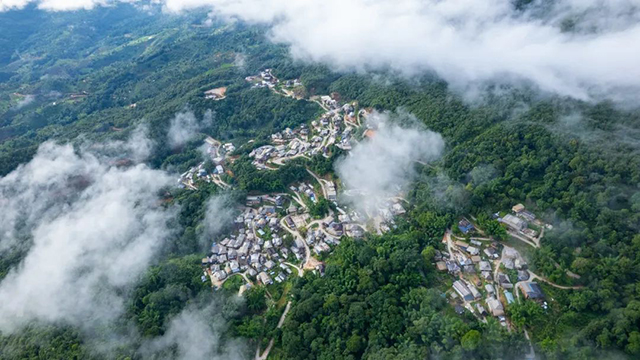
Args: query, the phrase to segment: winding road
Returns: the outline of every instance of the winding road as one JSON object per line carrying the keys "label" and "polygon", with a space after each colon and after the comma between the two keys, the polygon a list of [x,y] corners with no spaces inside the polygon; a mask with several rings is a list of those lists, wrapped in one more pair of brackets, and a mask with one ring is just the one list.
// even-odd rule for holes
{"label": "winding road", "polygon": [[[260,345],[256,350],[255,360],[266,360],[274,344],[274,338],[272,338],[269,342],[268,346],[262,354],[260,354]],[[279,320],[277,327],[278,329],[282,327],[289,311],[291,306],[291,301],[289,301],[286,306],[284,311]]]}

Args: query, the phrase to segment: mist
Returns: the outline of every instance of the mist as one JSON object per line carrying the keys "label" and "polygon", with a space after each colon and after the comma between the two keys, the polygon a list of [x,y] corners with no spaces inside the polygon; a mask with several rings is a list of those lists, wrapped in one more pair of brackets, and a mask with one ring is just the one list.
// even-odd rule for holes
{"label": "mist", "polygon": [[606,98],[621,101],[634,100],[640,88],[640,70],[636,65],[640,60],[640,49],[634,45],[640,40],[640,0],[619,0],[613,1],[585,0],[534,1],[526,7],[516,9],[511,0],[476,1],[472,0],[406,0],[394,1],[380,0],[328,1],[240,0],[165,0],[165,11],[174,12],[205,7],[224,18],[271,25],[270,37],[273,42],[290,45],[292,57],[306,61],[328,63],[333,69],[363,71],[381,69],[389,69],[408,76],[433,71],[460,91],[473,91],[486,82],[532,85],[543,91],[586,100]]}
{"label": "mist", "polygon": [[197,137],[201,129],[207,126],[210,126],[213,120],[213,112],[209,110],[204,113],[202,121],[198,121],[194,113],[190,111],[186,111],[178,113],[170,120],[170,127],[167,133],[169,144],[173,149],[179,148]]}
{"label": "mist", "polygon": [[[247,358],[246,347],[242,342],[232,339],[222,339],[228,325],[224,313],[233,312],[237,305],[227,304],[221,298],[207,301],[202,300],[193,302],[169,321],[164,335],[143,343],[139,351],[144,358],[152,357],[162,359],[178,359],[182,360],[199,359],[220,360],[224,359],[234,360]],[[211,299],[212,295],[207,293],[208,298]],[[235,296],[231,301],[238,301]]]}
{"label": "mist", "polygon": [[[162,206],[162,190],[175,182],[167,173],[140,164],[124,167],[115,165],[114,159],[100,153],[101,147],[82,147],[76,151],[72,146],[47,142],[42,145],[32,160],[0,179],[0,213],[4,214],[0,227],[0,253],[17,250],[27,252],[20,264],[11,269],[0,283],[0,331],[5,334],[12,333],[33,322],[62,323],[85,329],[111,322],[122,313],[127,290],[149,266],[165,241],[176,230],[168,228],[168,222],[176,216],[176,208]],[[107,148],[120,146],[126,154],[128,149],[135,153],[149,144],[135,132],[129,141],[109,144]]]}
{"label": "mist", "polygon": [[377,208],[378,204],[399,195],[415,177],[414,162],[430,162],[440,157],[444,149],[444,141],[441,135],[424,128],[413,115],[401,111],[397,113],[386,112],[382,113],[375,112],[367,117],[367,126],[375,130],[374,135],[365,139],[354,147],[350,154],[338,161],[335,166],[336,172],[346,187],[348,196],[341,196],[342,200],[347,201],[359,211],[368,214]]}
{"label": "mist", "polygon": [[24,98],[17,102],[15,106],[12,108],[15,110],[19,110],[29,105],[35,101],[36,97],[33,95],[26,95]]}
{"label": "mist", "polygon": [[203,250],[208,249],[211,244],[213,237],[221,233],[224,228],[231,224],[236,213],[230,194],[224,194],[222,195],[216,195],[211,197],[207,200],[205,217],[203,221],[203,231],[201,235],[201,246],[203,246]]}
{"label": "mist", "polygon": [[49,11],[68,11],[107,6],[123,1],[147,9],[149,4],[161,6],[166,13],[176,13],[196,9],[229,21],[241,20],[254,24],[270,25],[269,38],[276,43],[289,45],[292,57],[303,61],[326,63],[336,70],[348,71],[390,70],[409,77],[433,71],[459,91],[472,94],[488,83],[504,83],[519,86],[533,86],[543,91],[584,100],[609,99],[625,103],[633,101],[640,93],[640,48],[634,45],[640,41],[640,0],[562,0],[552,1],[537,0],[517,8],[512,0],[402,0],[302,1],[270,0],[164,0],[142,1],[120,0],[4,0],[0,5],[0,11],[24,8],[28,3],[35,3],[41,9]]}

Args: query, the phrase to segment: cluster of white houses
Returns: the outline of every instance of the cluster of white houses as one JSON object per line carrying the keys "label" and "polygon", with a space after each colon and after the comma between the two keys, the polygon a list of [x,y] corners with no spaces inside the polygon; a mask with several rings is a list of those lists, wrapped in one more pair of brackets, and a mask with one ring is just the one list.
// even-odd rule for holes
{"label": "cluster of white houses", "polygon": [[[256,279],[265,284],[284,281],[291,273],[292,262],[305,262],[307,256],[319,255],[339,244],[341,236],[362,237],[366,228],[358,222],[364,217],[354,211],[348,213],[341,209],[332,220],[317,221],[308,230],[309,216],[303,203],[306,196],[314,204],[319,200],[313,186],[303,183],[289,188],[293,193],[273,195],[248,196],[242,213],[234,222],[234,231],[227,237],[213,242],[210,253],[201,261],[213,283],[218,284],[234,274],[240,273],[245,276]],[[357,111],[356,104],[340,104],[333,96],[322,96],[317,99],[326,111],[309,125],[303,124],[294,129],[289,128],[271,135],[271,143],[252,150],[249,156],[253,158],[253,164],[260,170],[273,170],[292,158],[301,157],[309,158],[318,154],[328,157],[333,145],[347,151],[351,149],[354,132],[360,125],[360,117],[368,115],[365,110]],[[197,180],[212,181],[221,186],[226,187],[220,176],[225,173],[225,168],[235,147],[231,143],[223,144],[209,137],[206,141],[206,152],[215,167],[209,168],[204,162],[184,173],[179,180],[180,186],[195,190]],[[379,209],[379,214],[388,231],[388,224],[393,224],[394,216],[404,214],[405,210],[398,200],[388,200]],[[280,83],[269,68],[257,75],[245,78],[256,87],[268,87],[279,93]],[[333,182],[322,180],[320,185],[327,200],[337,203],[337,188]],[[283,85],[287,87],[300,86],[299,80],[292,80]],[[225,96],[219,91],[205,94],[217,98]],[[307,232],[304,238],[298,236],[303,229]]]}
{"label": "cluster of white houses", "polygon": [[288,195],[282,195],[270,195],[250,196],[246,197],[246,206],[240,215],[234,220],[232,234],[220,240],[213,241],[209,255],[202,259],[202,264],[206,269],[205,273],[212,277],[215,283],[220,283],[235,273],[241,273],[250,278],[254,278],[265,284],[284,281],[292,272],[288,264],[305,261],[307,248],[316,254],[331,251],[332,247],[339,244],[343,232],[334,232],[333,224],[321,224],[322,227],[308,231],[305,239],[291,235],[291,232],[306,228],[309,217],[304,208],[295,206],[295,202],[290,200]]}
{"label": "cluster of white houses", "polygon": [[284,246],[284,235],[280,226],[276,206],[272,205],[264,205],[257,209],[247,208],[234,221],[234,230],[233,234],[213,243],[209,255],[203,259],[203,265],[209,268],[211,276],[218,281],[223,281],[230,275],[235,273],[244,272],[247,276],[257,278],[266,283],[285,280],[292,271],[282,263],[288,259],[292,253],[304,253],[304,248],[299,249],[297,244],[291,247]]}
{"label": "cluster of white houses", "polygon": [[[289,128],[271,135],[271,144],[262,146],[252,151],[250,155],[254,159],[253,164],[259,169],[274,169],[269,167],[267,163],[274,163],[280,165],[289,159],[301,156],[310,157],[319,154],[328,156],[332,145],[345,150],[352,150],[353,131],[360,126],[356,113],[355,104],[345,104],[340,106],[338,102],[329,96],[321,96],[319,102],[329,109],[318,119],[311,122],[311,127],[304,124],[294,129]],[[271,74],[266,70],[259,76],[267,83],[264,76],[273,81],[277,82]],[[361,109],[358,115],[366,117],[367,112]],[[246,79],[253,82],[257,77],[251,77]]]}
{"label": "cluster of white houses", "polygon": [[[506,326],[505,306],[514,302],[514,291],[520,291],[525,298],[540,301],[545,309],[544,294],[540,286],[535,282],[530,281],[530,273],[525,260],[517,250],[506,246],[502,246],[495,242],[469,237],[471,239],[451,241],[450,248],[451,254],[444,252],[436,251],[436,267],[441,271],[447,271],[456,277],[452,287],[452,297],[457,300],[456,311],[463,312],[465,307],[478,316],[492,315],[498,318],[502,325]],[[523,226],[520,222],[525,220],[518,216],[508,215],[500,220],[508,226]],[[458,223],[458,227],[463,234],[467,235],[476,229],[468,220],[464,219]],[[523,207],[514,207],[514,212],[518,213],[523,211]]]}
{"label": "cluster of white houses", "polygon": [[225,167],[228,160],[228,155],[235,151],[235,146],[231,143],[227,143],[223,144],[216,140],[208,136],[205,140],[205,152],[213,164],[213,168],[208,171],[205,167],[206,162],[202,162],[197,166],[190,169],[181,175],[178,181],[178,186],[182,188],[196,189],[196,180],[199,179],[208,182],[214,181],[215,177],[225,173]]}
{"label": "cluster of white houses", "polygon": [[519,233],[531,239],[535,238],[539,232],[529,227],[530,223],[540,227],[544,226],[550,229],[552,226],[544,223],[535,217],[536,215],[525,209],[524,204],[518,204],[512,207],[512,213],[508,214],[501,218],[499,214],[495,214],[494,217],[512,231]]}
{"label": "cluster of white houses", "polygon": [[247,81],[253,83],[253,87],[258,88],[266,88],[264,87],[273,88],[279,83],[279,79],[273,75],[271,69],[265,69],[258,74],[260,75],[254,76],[249,76],[244,79]]}

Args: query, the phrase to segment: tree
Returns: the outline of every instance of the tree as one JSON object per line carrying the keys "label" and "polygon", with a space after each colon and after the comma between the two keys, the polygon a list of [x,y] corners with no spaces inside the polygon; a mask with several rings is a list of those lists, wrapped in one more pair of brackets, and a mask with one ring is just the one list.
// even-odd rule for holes
{"label": "tree", "polygon": [[352,334],[349,338],[346,343],[346,348],[347,352],[354,354],[356,354],[360,352],[362,347],[362,340],[360,336],[356,334]]}
{"label": "tree", "polygon": [[462,338],[461,340],[461,344],[462,348],[468,351],[472,351],[476,349],[480,343],[481,341],[481,335],[479,331],[477,330],[469,330]]}
{"label": "tree", "polygon": [[430,265],[432,262],[435,256],[435,250],[433,246],[429,245],[422,250],[421,254],[424,260],[426,265]]}
{"label": "tree", "polygon": [[247,302],[247,308],[253,313],[260,313],[266,309],[266,291],[264,287],[256,287],[254,286],[244,293],[245,294],[245,298]]}

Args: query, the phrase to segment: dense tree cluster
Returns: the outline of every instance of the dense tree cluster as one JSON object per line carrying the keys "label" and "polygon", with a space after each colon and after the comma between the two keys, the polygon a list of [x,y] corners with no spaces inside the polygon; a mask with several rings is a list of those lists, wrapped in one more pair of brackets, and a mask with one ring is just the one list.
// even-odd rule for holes
{"label": "dense tree cluster", "polygon": [[418,230],[401,234],[371,237],[364,241],[344,241],[328,261],[324,277],[308,276],[297,281],[292,291],[296,304],[286,320],[279,343],[281,351],[275,358],[291,359],[342,358],[404,359],[425,358],[431,356],[447,358],[495,358],[498,354],[508,357],[521,355],[524,350],[523,338],[509,333],[492,318],[487,324],[480,323],[471,315],[461,318],[455,315],[442,292],[443,287],[430,262],[425,262],[419,252],[429,242]]}
{"label": "dense tree cluster", "polygon": [[[481,228],[499,240],[507,237],[503,227],[489,216],[521,202],[555,227],[544,236],[541,248],[532,252],[535,270],[558,284],[585,286],[580,290],[544,289],[551,301],[551,316],[529,301],[507,308],[517,328],[527,327],[539,354],[550,359],[579,359],[617,356],[636,357],[640,354],[640,235],[640,157],[632,137],[621,136],[638,133],[639,111],[620,110],[608,103],[592,104],[550,97],[540,100],[533,91],[490,87],[472,107],[439,80],[428,76],[408,81],[389,74],[339,74],[321,65],[306,65],[288,59],[287,49],[265,42],[264,29],[236,23],[233,28],[199,26],[203,16],[188,14],[181,18],[148,16],[126,4],[93,12],[50,14],[30,10],[0,13],[0,31],[10,36],[0,39],[0,176],[31,159],[40,143],[48,140],[75,141],[125,140],[136,125],[144,123],[155,146],[149,165],[181,172],[203,160],[198,148],[205,134],[241,145],[251,138],[256,142],[239,148],[226,179],[238,188],[238,199],[248,192],[281,192],[294,182],[313,181],[305,168],[333,177],[333,165],[344,153],[335,150],[329,158],[319,155],[308,161],[293,161],[275,171],[257,171],[247,153],[265,142],[271,133],[315,119],[320,109],[314,103],[279,96],[267,89],[253,89],[243,78],[269,66],[281,79],[301,78],[309,95],[332,93],[343,100],[357,100],[361,108],[408,111],[427,127],[442,134],[448,144],[444,158],[432,166],[416,165],[416,181],[407,194],[409,212],[393,233],[360,241],[344,240],[327,262],[325,277],[308,275],[295,281],[290,292],[294,304],[282,330],[275,330],[288,290],[284,286],[246,291],[244,316],[234,320],[234,334],[259,342],[275,336],[274,358],[462,358],[518,357],[527,350],[519,333],[507,333],[493,320],[484,325],[471,316],[456,316],[442,296],[449,283],[434,272],[431,263],[444,231],[461,215],[475,215]],[[182,232],[168,242],[159,265],[152,267],[134,290],[122,328],[134,322],[144,337],[162,335],[166,321],[209,287],[201,282],[199,260],[203,250],[200,226],[208,198],[218,190],[203,184],[198,192],[171,190],[166,202],[181,205],[175,228]],[[19,334],[0,337],[0,358],[91,358],[80,334],[73,328],[34,326]],[[192,141],[177,150],[168,146],[167,133],[171,119],[180,111],[192,111],[201,125]],[[24,250],[5,253],[0,257],[0,279],[25,256]],[[226,85],[228,97],[222,101],[204,100],[203,91]],[[322,200],[311,209],[315,217],[327,214],[330,204]],[[238,53],[247,58],[242,67],[234,63]],[[201,121],[211,109],[211,122]],[[24,101],[27,94],[36,96],[31,102]]]}

